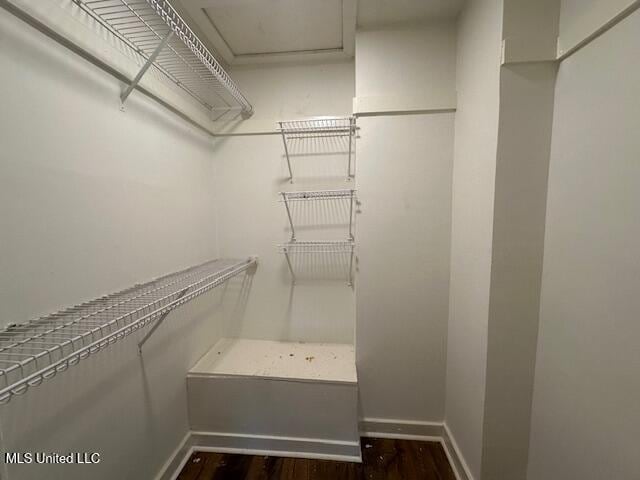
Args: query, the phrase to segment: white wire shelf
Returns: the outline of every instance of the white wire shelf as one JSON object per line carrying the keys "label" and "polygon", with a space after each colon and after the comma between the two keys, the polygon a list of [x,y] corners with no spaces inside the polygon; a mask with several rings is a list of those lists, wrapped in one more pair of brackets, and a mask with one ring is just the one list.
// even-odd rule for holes
{"label": "white wire shelf", "polygon": [[294,139],[300,136],[348,136],[354,134],[356,129],[355,117],[320,117],[322,118],[282,121],[278,122],[280,131],[290,139]]}
{"label": "white wire shelf", "polygon": [[352,280],[353,258],[355,250],[355,243],[351,240],[347,241],[292,241],[278,245],[280,252],[285,255],[288,267],[294,283],[298,280],[295,272],[291,256],[301,254],[306,255],[310,254],[318,256],[333,255],[348,255],[348,280],[347,278],[348,285],[352,285]]}
{"label": "white wire shelf", "polygon": [[8,403],[14,396],[23,394],[30,388],[38,385],[95,353],[155,321],[156,323],[139,343],[140,348],[170,311],[197,297],[257,264],[257,260],[252,258],[245,260],[214,260],[83,304],[22,324],[11,326],[0,332],[0,403]]}
{"label": "white wire shelf", "polygon": [[72,0],[138,54],[145,63],[140,72],[121,96],[123,102],[148,68],[152,66],[185,91],[211,112],[213,116],[219,111],[223,114],[231,110],[239,110],[246,118],[253,113],[253,108],[221,65],[175,10],[167,0]]}
{"label": "white wire shelf", "polygon": [[295,241],[296,237],[294,217],[290,202],[296,202],[321,201],[343,201],[348,202],[347,212],[348,218],[348,237],[350,241],[354,241],[353,230],[353,212],[354,204],[356,200],[356,189],[343,189],[339,190],[324,190],[308,191],[280,192],[281,200],[284,203],[291,230],[291,242]]}
{"label": "white wire shelf", "polygon": [[289,143],[298,140],[337,137],[348,137],[348,152],[347,179],[350,180],[352,176],[351,169],[353,145],[353,138],[357,129],[355,117],[323,117],[312,119],[307,119],[283,121],[278,122],[278,129],[282,136],[289,173],[291,182],[293,182],[293,173],[291,163]]}
{"label": "white wire shelf", "polygon": [[306,191],[284,192],[280,192],[280,193],[285,201],[294,201],[317,200],[352,199],[356,191],[355,189],[342,189],[340,190],[328,190]]}

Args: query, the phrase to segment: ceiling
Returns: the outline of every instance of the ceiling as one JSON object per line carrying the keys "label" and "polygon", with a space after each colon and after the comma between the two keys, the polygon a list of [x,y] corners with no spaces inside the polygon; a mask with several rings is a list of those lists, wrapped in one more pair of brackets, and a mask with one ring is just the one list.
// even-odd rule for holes
{"label": "ceiling", "polygon": [[176,7],[190,19],[197,31],[228,65],[304,60],[311,58],[324,60],[353,57],[355,49],[355,27],[368,28],[455,16],[460,10],[463,0],[175,0]]}
{"label": "ceiling", "polygon": [[342,49],[342,0],[271,0],[255,2],[246,0],[219,0],[207,2],[211,5],[203,8],[209,20],[224,38],[234,55],[243,55],[337,49]]}
{"label": "ceiling", "polygon": [[369,28],[397,24],[422,22],[435,19],[452,18],[459,14],[465,0],[358,0],[357,21],[358,27]]}

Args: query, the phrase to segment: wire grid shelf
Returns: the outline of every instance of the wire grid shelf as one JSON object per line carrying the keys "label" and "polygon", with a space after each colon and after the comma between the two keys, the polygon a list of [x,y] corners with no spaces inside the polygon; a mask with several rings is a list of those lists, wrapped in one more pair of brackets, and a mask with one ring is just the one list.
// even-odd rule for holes
{"label": "wire grid shelf", "polygon": [[348,137],[348,147],[347,156],[348,160],[347,171],[347,180],[350,180],[352,176],[351,169],[353,145],[353,138],[357,130],[355,117],[322,117],[310,119],[283,121],[278,122],[278,130],[282,136],[287,164],[290,180],[293,184],[293,173],[291,164],[292,148],[295,145],[289,143],[297,141],[301,145],[304,141],[311,142],[315,141],[321,143],[323,138],[340,137]]}
{"label": "wire grid shelf", "polygon": [[321,118],[297,120],[283,121],[278,122],[279,127],[279,131],[289,139],[332,136],[350,136],[354,134],[356,129],[355,121],[355,117],[321,117]]}
{"label": "wire grid shelf", "polygon": [[284,254],[286,259],[289,270],[294,284],[298,281],[298,276],[294,267],[292,256],[299,254],[311,255],[321,259],[328,255],[342,257],[348,265],[347,272],[347,283],[350,287],[353,283],[352,273],[355,245],[353,241],[292,241],[278,245],[280,252]]}
{"label": "wire grid shelf", "polygon": [[[184,21],[167,0],[72,0],[143,58],[143,63],[151,59],[154,67],[212,112],[221,111],[221,115],[231,110],[239,110],[246,116],[253,114],[253,108],[221,65]],[[168,35],[172,35],[163,47],[162,45]],[[160,45],[161,49],[154,58],[156,50]]]}
{"label": "wire grid shelf", "polygon": [[308,191],[280,192],[281,197],[285,207],[291,231],[291,241],[296,241],[296,231],[294,219],[295,213],[294,205],[290,204],[294,202],[325,201],[341,201],[345,203],[346,213],[348,220],[348,240],[354,240],[353,229],[353,216],[354,204],[356,200],[355,189],[344,189],[340,190],[326,190]]}
{"label": "wire grid shelf", "polygon": [[97,299],[26,323],[9,327],[0,333],[0,403],[8,403],[14,396],[23,394],[31,387],[37,386],[93,354],[116,342],[156,320],[161,320],[169,312],[255,265],[256,259],[241,260],[215,260],[112,294]]}
{"label": "wire grid shelf", "polygon": [[303,254],[318,253],[322,254],[331,253],[351,253],[354,251],[355,245],[353,241],[295,241],[277,245],[281,253],[289,253],[294,254],[299,253]]}
{"label": "wire grid shelf", "polygon": [[319,200],[328,200],[351,199],[354,197],[356,190],[352,189],[344,189],[340,190],[329,190],[307,191],[283,192],[279,192],[285,202],[296,201]]}

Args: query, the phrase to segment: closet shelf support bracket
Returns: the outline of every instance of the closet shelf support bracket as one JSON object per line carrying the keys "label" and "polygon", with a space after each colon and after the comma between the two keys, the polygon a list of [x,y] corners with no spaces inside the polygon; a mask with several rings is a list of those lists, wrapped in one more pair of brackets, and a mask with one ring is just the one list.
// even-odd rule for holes
{"label": "closet shelf support bracket", "polygon": [[[167,311],[161,315],[149,331],[145,335],[142,339],[138,344],[138,351],[141,356],[142,352],[142,347],[162,323],[171,311]],[[181,299],[187,292],[190,288],[185,288],[178,294],[175,300]]]}
{"label": "closet shelf support bracket", "polygon": [[129,85],[125,89],[122,93],[120,97],[121,103],[123,105],[131,93],[136,87],[139,83],[142,78],[147,71],[153,64],[160,53],[164,48],[167,44],[173,35],[174,31],[169,31],[169,33],[164,37],[139,71],[135,77]]}

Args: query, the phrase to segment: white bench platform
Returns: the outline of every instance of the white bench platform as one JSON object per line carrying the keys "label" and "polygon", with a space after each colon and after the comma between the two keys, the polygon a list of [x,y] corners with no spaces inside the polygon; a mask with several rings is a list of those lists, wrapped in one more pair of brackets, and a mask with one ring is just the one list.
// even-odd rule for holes
{"label": "white bench platform", "polygon": [[350,345],[318,343],[300,343],[242,339],[221,339],[190,371],[187,378],[190,422],[196,450],[321,458],[352,461],[361,461],[358,428],[358,397],[354,347]]}

